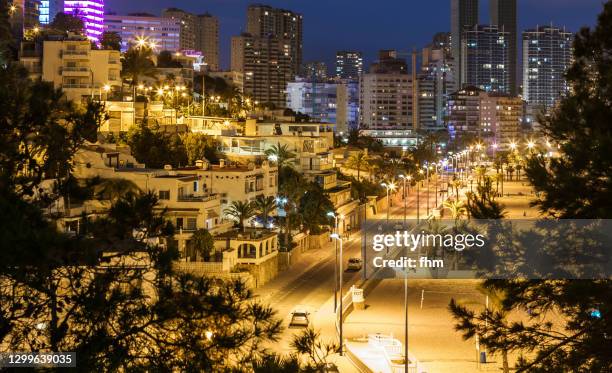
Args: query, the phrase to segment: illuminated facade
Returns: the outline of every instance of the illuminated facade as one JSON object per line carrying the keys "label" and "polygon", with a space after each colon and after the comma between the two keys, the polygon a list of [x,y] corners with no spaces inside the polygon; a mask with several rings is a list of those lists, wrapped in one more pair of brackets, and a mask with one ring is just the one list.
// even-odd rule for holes
{"label": "illuminated facade", "polygon": [[64,13],[75,15],[83,21],[86,35],[90,39],[98,43],[102,34],[104,26],[104,0],[64,0]]}

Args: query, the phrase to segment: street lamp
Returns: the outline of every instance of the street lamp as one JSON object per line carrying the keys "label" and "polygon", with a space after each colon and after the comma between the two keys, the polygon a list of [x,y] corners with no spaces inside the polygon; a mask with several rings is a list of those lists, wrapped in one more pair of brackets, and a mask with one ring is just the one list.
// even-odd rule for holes
{"label": "street lamp", "polygon": [[394,191],[396,187],[396,185],[392,182],[389,183],[381,183],[381,187],[382,185],[385,189],[386,187],[387,197],[387,215],[386,219],[388,223],[389,220],[389,216],[391,204],[390,206],[390,191],[392,190]]}
{"label": "street lamp", "polygon": [[[338,282],[338,246],[336,241],[335,244],[335,255],[334,278],[334,309],[337,310],[337,304]],[[338,223],[339,219],[345,218],[342,215],[338,216],[332,211],[327,213],[327,217],[332,217],[334,220],[334,234],[339,235],[338,227]],[[340,293],[340,298],[342,295]]]}
{"label": "street lamp", "polygon": [[413,176],[409,175],[405,176],[406,175],[399,175],[399,178],[403,179],[403,183],[404,207],[404,224],[406,223],[407,215],[407,199],[409,192],[407,195],[406,182],[411,180]]}
{"label": "street lamp", "polygon": [[[417,184],[417,223],[421,222],[420,221],[420,184],[417,180],[416,186]],[[422,176],[424,173],[425,172],[421,169],[419,169],[419,174]]]}
{"label": "street lamp", "polygon": [[343,272],[342,266],[343,256],[343,241],[341,237],[336,233],[331,235],[331,237],[339,242],[340,252],[340,262],[339,264],[340,282],[339,319],[339,353],[341,357],[343,354],[343,302],[342,298],[343,298],[342,294]]}

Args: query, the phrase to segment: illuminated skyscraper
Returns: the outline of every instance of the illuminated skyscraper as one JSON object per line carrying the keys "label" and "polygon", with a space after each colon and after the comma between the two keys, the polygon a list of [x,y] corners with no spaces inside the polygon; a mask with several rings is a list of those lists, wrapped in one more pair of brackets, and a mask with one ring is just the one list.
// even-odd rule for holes
{"label": "illuminated skyscraper", "polygon": [[509,84],[509,91],[512,95],[516,95],[518,92],[517,67],[518,58],[517,55],[517,0],[490,0],[490,6],[491,24],[498,26],[498,29],[507,32],[508,42],[508,60],[509,62],[508,69],[510,77]]}
{"label": "illuminated skyscraper", "polygon": [[523,31],[523,96],[530,106],[548,110],[554,107],[563,95],[569,93],[569,87],[564,75],[572,62],[572,50],[573,34],[563,29],[552,26],[541,26],[534,29]]}
{"label": "illuminated skyscraper", "polygon": [[461,88],[465,82],[462,80],[464,67],[462,63],[462,47],[461,45],[463,32],[466,28],[470,29],[478,24],[479,10],[479,4],[478,0],[451,0],[451,39],[452,55],[455,61],[455,76],[457,80],[457,87]]}
{"label": "illuminated skyscraper", "polygon": [[83,21],[86,35],[92,41],[98,42],[103,31],[104,25],[104,0],[89,0],[85,1],[81,0],[64,0],[64,13],[75,15]]}
{"label": "illuminated skyscraper", "polygon": [[336,77],[343,79],[347,79],[358,80],[360,76],[363,72],[363,60],[362,53],[357,51],[339,51],[336,55]]}

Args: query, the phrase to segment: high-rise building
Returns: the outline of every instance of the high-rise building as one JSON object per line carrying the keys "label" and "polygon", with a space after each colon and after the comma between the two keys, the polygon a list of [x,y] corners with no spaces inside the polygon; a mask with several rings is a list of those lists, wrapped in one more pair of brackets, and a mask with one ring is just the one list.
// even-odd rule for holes
{"label": "high-rise building", "polygon": [[497,26],[483,26],[479,25],[469,29],[465,29],[463,33],[462,44],[462,59],[461,63],[462,67],[462,76],[461,81],[467,86],[474,86],[489,92],[510,93],[510,58],[508,45],[509,39],[508,33],[497,28]]}
{"label": "high-rise building", "polygon": [[175,8],[167,8],[162,11],[161,18],[169,18],[177,21],[180,25],[180,50],[187,51],[195,50],[196,42],[195,16],[181,9]]}
{"label": "high-rise building", "polygon": [[39,10],[40,10],[39,21],[41,25],[47,25],[53,21],[58,12],[63,12],[63,0],[41,0]]}
{"label": "high-rise building", "polygon": [[260,103],[265,104],[272,104],[279,109],[286,106],[285,93],[287,82],[292,81],[294,77],[291,44],[290,40],[273,37],[259,37],[248,34],[232,37],[231,48],[231,70],[243,73],[244,79],[244,93]]}
{"label": "high-rise building", "polygon": [[219,60],[219,22],[217,18],[208,13],[204,13],[197,16],[195,20],[195,49],[201,52],[204,58],[204,62],[207,64],[210,71],[220,71]]}
{"label": "high-rise building", "polygon": [[145,13],[133,13],[126,15],[113,15],[107,14],[105,17],[105,30],[118,33],[121,38],[121,50],[125,51],[139,40],[144,40],[155,45],[155,49],[159,51],[166,50],[174,52],[181,50],[180,45],[180,35],[181,25],[179,20],[175,19],[159,17]]}
{"label": "high-rise building", "polygon": [[412,77],[408,73],[406,61],[397,57],[396,51],[385,50],[379,53],[379,60],[371,65],[370,72],[362,75],[360,81],[360,127],[375,130],[413,130],[412,113],[413,108]]}
{"label": "high-rise building", "polygon": [[301,81],[291,82],[287,83],[287,102],[286,107],[300,113],[310,116],[314,121],[324,123],[336,123],[337,95],[337,84],[333,83],[299,80]]}
{"label": "high-rise building", "polygon": [[336,67],[335,74],[337,78],[343,79],[347,79],[358,80],[360,76],[363,72],[363,60],[362,53],[357,51],[339,51],[336,55]]}
{"label": "high-rise building", "polygon": [[456,91],[455,80],[453,73],[453,66],[454,62],[450,56],[450,50],[443,44],[435,42],[439,39],[435,38],[433,44],[423,50],[423,54],[421,71],[418,75],[418,128],[425,131],[437,131],[445,128],[444,120],[446,112],[446,105],[448,96],[452,93]]}
{"label": "high-rise building", "polygon": [[478,24],[479,16],[479,4],[478,0],[451,0],[451,37],[452,55],[456,65],[456,72],[457,86],[462,87],[464,83],[462,80],[463,75],[462,73],[463,69],[462,46],[461,46],[463,30],[466,28],[470,29]]}
{"label": "high-rise building", "polygon": [[39,11],[40,1],[36,0],[13,0],[12,6],[9,10],[10,16],[9,20],[13,37],[17,40],[21,40],[23,37],[26,31],[36,28],[39,24]]}
{"label": "high-rise building", "polygon": [[247,10],[247,22],[246,33],[250,34],[255,37],[269,37],[283,39],[289,44],[292,72],[293,75],[297,75],[302,64],[302,52],[303,48],[302,33],[302,15],[288,10],[275,8],[265,5],[256,4],[258,5],[250,5]]}
{"label": "high-rise building", "polygon": [[347,133],[350,131],[358,128],[359,120],[359,82],[351,79],[342,79],[337,83],[336,104],[336,133]]}
{"label": "high-rise building", "polygon": [[530,107],[547,110],[555,106],[559,99],[568,92],[569,88],[564,75],[572,62],[572,50],[573,34],[557,27],[549,26],[543,26],[523,32],[523,96]]}
{"label": "high-rise building", "polygon": [[517,40],[518,36],[517,15],[517,0],[490,0],[490,8],[491,24],[498,26],[498,29],[507,32],[508,44],[509,65],[508,68],[510,77],[509,86],[509,93],[512,95],[518,95],[517,64],[518,60],[517,51]]}
{"label": "high-rise building", "polygon": [[502,149],[507,149],[510,143],[520,138],[521,125],[523,116],[523,102],[521,98],[497,93],[488,93],[476,87],[467,87],[450,95],[448,106],[448,131],[452,139],[462,138],[469,139],[475,137],[489,144],[496,144]]}
{"label": "high-rise building", "polygon": [[45,25],[49,24],[52,20],[50,13],[50,5],[51,1],[49,0],[42,0],[40,1],[39,10],[39,22],[41,25]]}
{"label": "high-rise building", "polygon": [[83,21],[85,33],[88,38],[98,43],[104,28],[104,0],[90,0],[86,1],[78,0],[64,0],[63,13],[72,14],[79,18]]}
{"label": "high-rise building", "polygon": [[321,82],[327,80],[327,66],[325,62],[316,61],[310,62],[303,65],[300,74],[300,76],[307,80]]}

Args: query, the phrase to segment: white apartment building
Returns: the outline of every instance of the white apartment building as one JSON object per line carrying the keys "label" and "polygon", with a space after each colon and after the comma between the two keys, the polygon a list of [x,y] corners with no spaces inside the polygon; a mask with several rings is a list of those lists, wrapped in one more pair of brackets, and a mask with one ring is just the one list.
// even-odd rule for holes
{"label": "white apartment building", "polygon": [[196,166],[177,169],[176,172],[180,174],[187,173],[196,175],[202,186],[207,192],[221,196],[222,211],[235,201],[247,202],[255,200],[258,196],[271,197],[276,197],[278,192],[278,168],[267,161],[263,161],[259,166],[252,162],[245,164],[240,164],[232,162],[226,162],[222,159],[219,165],[212,165],[205,161],[198,161]]}
{"label": "white apartment building", "polygon": [[[42,56],[39,60],[40,68],[36,67],[36,71],[40,71],[40,76],[43,81],[52,82],[55,88],[61,88],[68,99],[79,103],[86,99],[92,98],[101,99],[105,93],[105,85],[110,88],[121,85],[121,71],[120,52],[111,50],[101,50],[91,49],[91,41],[81,38],[76,38],[57,41],[43,41],[43,47]],[[32,58],[28,58],[30,65],[34,66],[37,62],[31,62]]]}

